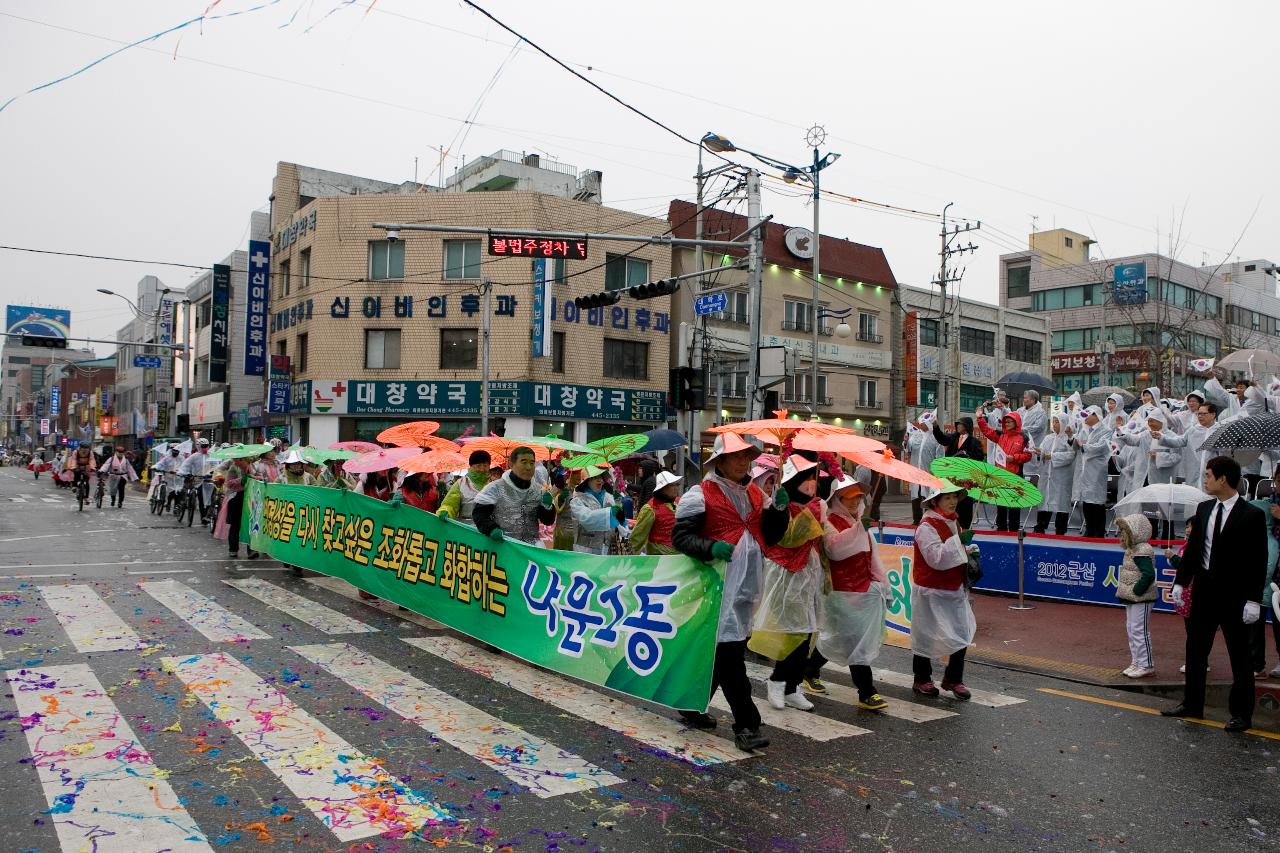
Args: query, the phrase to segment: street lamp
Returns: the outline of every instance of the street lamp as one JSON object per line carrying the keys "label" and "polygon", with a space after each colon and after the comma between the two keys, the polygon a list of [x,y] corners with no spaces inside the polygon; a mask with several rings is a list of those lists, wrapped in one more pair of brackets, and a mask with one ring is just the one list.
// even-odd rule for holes
{"label": "street lamp", "polygon": [[[162,312],[165,296],[174,291],[167,287],[161,287],[157,293],[158,298],[156,309],[150,317],[152,326],[150,338],[153,344],[159,341],[158,329],[160,316]],[[96,288],[97,292],[107,295],[115,296],[122,299],[128,304],[136,319],[145,323],[148,317],[132,299],[106,288]],[[149,415],[149,404],[154,399],[158,403],[158,373],[152,368],[150,393],[144,393],[144,406],[146,410],[146,415]],[[146,331],[144,326],[143,337],[146,337]],[[143,347],[148,347],[144,340]]]}

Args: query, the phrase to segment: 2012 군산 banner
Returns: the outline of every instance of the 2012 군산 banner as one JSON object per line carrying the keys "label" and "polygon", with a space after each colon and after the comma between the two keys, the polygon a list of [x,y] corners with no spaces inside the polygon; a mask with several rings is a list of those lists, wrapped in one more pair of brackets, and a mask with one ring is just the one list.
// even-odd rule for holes
{"label": "2012 \uad70\uc0b0 banner", "polygon": [[547,669],[677,709],[705,709],[709,696],[723,579],[720,571],[685,556],[602,556],[544,549],[510,541],[494,542],[471,527],[404,505],[387,504],[352,491],[248,482],[241,530],[251,547],[283,561],[335,577]]}

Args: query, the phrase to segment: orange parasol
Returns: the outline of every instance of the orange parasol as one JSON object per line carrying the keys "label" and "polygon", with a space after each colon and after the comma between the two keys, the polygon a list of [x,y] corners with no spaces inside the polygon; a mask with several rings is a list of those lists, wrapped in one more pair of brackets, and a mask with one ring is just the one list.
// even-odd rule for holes
{"label": "orange parasol", "polygon": [[880,453],[886,448],[883,442],[871,438],[855,434],[817,435],[810,433],[803,433],[793,438],[792,449],[845,454],[857,452]]}
{"label": "orange parasol", "polygon": [[438,430],[440,425],[436,422],[424,420],[399,424],[382,431],[377,435],[377,441],[398,446],[415,446],[428,447],[421,440],[433,436]]}
{"label": "orange parasol", "polygon": [[458,452],[451,452],[447,450],[430,450],[419,455],[410,457],[401,461],[398,466],[403,471],[410,473],[420,473],[435,474],[460,470],[467,467],[467,458]]}
{"label": "orange parasol", "polygon": [[771,444],[781,446],[786,437],[793,434],[816,436],[855,435],[852,429],[823,423],[788,419],[788,409],[774,410],[775,419],[763,419],[727,424],[708,430],[713,433],[729,433],[756,436]]}
{"label": "orange parasol", "polygon": [[484,450],[490,453],[495,465],[501,464],[505,467],[511,452],[520,447],[526,447],[532,450],[537,461],[545,461],[551,459],[552,449],[540,444],[530,442],[526,439],[492,436],[469,438],[464,440],[464,448],[468,453],[478,450]]}
{"label": "orange parasol", "polygon": [[912,483],[933,488],[940,488],[945,485],[943,481],[929,472],[912,465],[896,458],[890,448],[885,447],[880,451],[857,451],[851,452],[835,451],[848,460],[886,476]]}

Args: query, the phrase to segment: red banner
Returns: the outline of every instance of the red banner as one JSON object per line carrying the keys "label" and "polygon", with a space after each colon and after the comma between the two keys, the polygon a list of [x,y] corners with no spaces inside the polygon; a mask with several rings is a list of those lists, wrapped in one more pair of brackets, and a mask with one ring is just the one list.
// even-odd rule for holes
{"label": "red banner", "polygon": [[905,406],[919,406],[918,359],[918,344],[919,334],[918,311],[910,311],[905,315],[904,330],[904,363],[903,367],[905,378]]}

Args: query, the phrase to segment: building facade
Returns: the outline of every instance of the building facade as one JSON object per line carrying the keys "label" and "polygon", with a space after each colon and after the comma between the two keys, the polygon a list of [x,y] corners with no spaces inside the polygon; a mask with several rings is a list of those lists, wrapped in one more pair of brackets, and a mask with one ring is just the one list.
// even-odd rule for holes
{"label": "building facade", "polygon": [[1277,296],[1276,264],[1263,260],[1235,262],[1216,266],[1194,266],[1158,253],[1144,253],[1109,259],[1091,259],[1087,236],[1062,229],[1030,235],[1028,250],[1000,256],[1000,304],[1047,318],[1052,330],[1050,368],[1062,394],[1107,384],[1123,387],[1136,392],[1153,385],[1180,396],[1204,381],[1190,363],[1199,358],[1218,358],[1238,348],[1280,349],[1280,300]]}
{"label": "building facade", "polygon": [[[810,232],[771,222],[766,225],[764,248],[765,267],[761,297],[760,348],[780,348],[784,354],[782,375],[762,376],[762,386],[772,381],[778,405],[797,417],[844,425],[876,438],[888,435],[894,372],[890,341],[892,295],[898,284],[882,250],[834,237],[822,235],[818,322],[818,376],[816,389],[812,378],[814,325]],[[686,282],[673,301],[677,328],[684,332],[673,340],[672,363],[704,368],[706,408],[695,416],[694,435],[716,424],[745,419],[750,311],[747,270],[726,268],[742,253],[705,253],[706,288],[728,287],[726,310],[700,318],[694,315],[693,300],[699,291],[694,281]],[[703,210],[704,234],[708,239],[733,239],[747,230],[746,217],[713,208]],[[675,237],[694,238],[696,206],[676,199],[670,204],[668,217]],[[672,272],[678,275],[697,271],[696,250],[678,247],[673,251]],[[778,363],[763,353],[762,364]]]}
{"label": "building facade", "polygon": [[952,415],[971,413],[980,405],[991,398],[998,379],[1011,372],[1028,371],[1048,377],[1050,365],[1051,331],[1048,317],[963,298],[951,308],[950,319],[943,319],[939,291],[902,286],[898,289],[894,303],[894,362],[902,371],[902,396],[893,414],[894,438],[901,435],[907,423],[916,421],[921,413],[936,406],[940,374],[946,394],[946,411]]}
{"label": "building facade", "polygon": [[58,442],[57,423],[66,406],[58,384],[58,375],[63,365],[95,360],[96,354],[89,348],[53,348],[23,345],[21,335],[26,333],[67,338],[70,325],[70,312],[66,309],[8,305],[6,309],[6,336],[0,345],[0,446],[10,449],[30,450],[34,447],[53,446]]}
{"label": "building facade", "polygon": [[169,288],[156,276],[148,275],[139,279],[132,302],[137,307],[137,316],[116,332],[117,341],[139,342],[135,345],[118,346],[116,351],[115,384],[109,426],[116,441],[130,449],[145,445],[148,435],[167,435],[176,425],[170,420],[174,381],[172,351],[153,346],[163,340],[171,341],[176,291]]}
{"label": "building facade", "polygon": [[[670,274],[670,249],[649,243],[582,240],[583,257],[532,259],[524,242],[502,243],[503,255],[490,254],[485,235],[403,231],[395,241],[373,223],[428,223],[514,230],[661,235],[667,222],[598,204],[599,174],[584,173],[569,183],[564,163],[555,174],[575,196],[594,186],[585,199],[503,188],[499,172],[512,167],[515,186],[536,166],[495,156],[451,192],[412,183],[397,186],[280,162],[273,187],[268,350],[275,361],[287,364],[287,421],[291,439],[319,446],[340,440],[371,439],[398,421],[428,419],[440,422],[442,437],[479,431],[486,317],[488,321],[489,430],[514,434],[558,435],[581,441],[658,426],[664,419],[671,317],[669,296],[640,301],[627,298],[610,307],[579,311],[573,297],[665,278]],[[550,249],[575,256],[576,245]]]}

